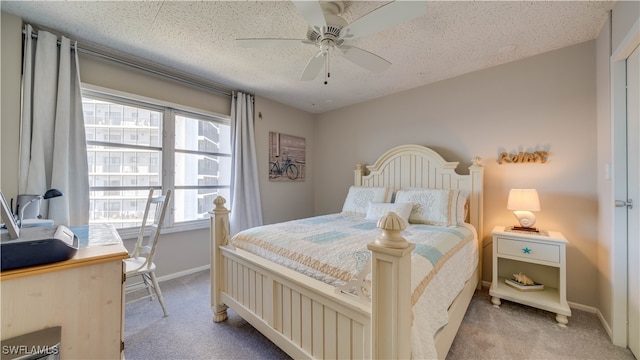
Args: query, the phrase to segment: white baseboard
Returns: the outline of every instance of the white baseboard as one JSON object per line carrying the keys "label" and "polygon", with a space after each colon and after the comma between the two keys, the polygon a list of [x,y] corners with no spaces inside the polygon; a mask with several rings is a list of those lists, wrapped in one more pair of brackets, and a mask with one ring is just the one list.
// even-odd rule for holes
{"label": "white baseboard", "polygon": [[[602,313],[601,313],[598,308],[597,315],[601,323],[608,335],[611,340],[613,341],[613,333],[612,329],[609,324],[605,319]],[[621,345],[616,345],[619,346]]]}
{"label": "white baseboard", "polygon": [[591,313],[596,314],[601,324],[607,333],[611,341],[613,338],[613,333],[611,328],[605,319],[603,315],[599,309],[594,307],[584,305],[571,302],[569,302],[569,306],[574,309],[580,310]]}
{"label": "white baseboard", "polygon": [[169,280],[188,275],[196,273],[205,270],[210,269],[210,265],[205,265],[198,267],[178,272],[158,277],[158,282],[161,282]]}
{"label": "white baseboard", "polygon": [[579,310],[595,314],[598,314],[600,310],[594,307],[581,304],[573,302],[568,302],[570,308]]}

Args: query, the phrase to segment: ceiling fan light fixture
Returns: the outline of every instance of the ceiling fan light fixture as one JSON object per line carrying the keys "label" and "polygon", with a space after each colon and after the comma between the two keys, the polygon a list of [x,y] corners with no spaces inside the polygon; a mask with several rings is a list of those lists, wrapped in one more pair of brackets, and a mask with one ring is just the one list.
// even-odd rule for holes
{"label": "ceiling fan light fixture", "polygon": [[325,13],[326,26],[321,27],[323,28],[314,27],[310,26],[307,32],[307,39],[316,42],[327,37],[328,36],[332,36],[336,38],[339,38],[341,30],[348,24],[344,19],[337,15],[328,13]]}

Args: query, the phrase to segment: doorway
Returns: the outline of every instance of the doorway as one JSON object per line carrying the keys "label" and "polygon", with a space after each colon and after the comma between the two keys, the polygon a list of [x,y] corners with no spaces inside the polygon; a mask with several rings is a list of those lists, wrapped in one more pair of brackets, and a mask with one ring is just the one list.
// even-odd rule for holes
{"label": "doorway", "polygon": [[640,18],[638,18],[618,45],[610,57],[610,72],[613,178],[612,194],[617,203],[612,214],[612,230],[613,240],[611,249],[612,311],[611,334],[614,345],[629,347],[636,357],[640,357],[640,313],[639,296],[640,278],[638,262],[640,255],[639,243],[640,211],[640,125],[638,105],[640,74],[638,62],[640,41]]}

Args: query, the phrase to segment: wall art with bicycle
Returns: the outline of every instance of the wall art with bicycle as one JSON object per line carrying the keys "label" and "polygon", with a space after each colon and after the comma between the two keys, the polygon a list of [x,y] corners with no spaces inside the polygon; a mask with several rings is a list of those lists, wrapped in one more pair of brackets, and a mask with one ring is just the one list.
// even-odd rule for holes
{"label": "wall art with bicycle", "polygon": [[301,137],[274,132],[269,132],[269,181],[304,181],[306,174],[306,162],[305,139]]}

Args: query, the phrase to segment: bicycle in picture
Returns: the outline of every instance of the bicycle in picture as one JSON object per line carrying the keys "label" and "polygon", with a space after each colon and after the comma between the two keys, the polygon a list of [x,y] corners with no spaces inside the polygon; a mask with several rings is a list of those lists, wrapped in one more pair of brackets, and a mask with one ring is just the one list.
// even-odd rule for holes
{"label": "bicycle in picture", "polygon": [[288,156],[287,156],[282,164],[278,160],[279,155],[275,155],[275,161],[271,161],[269,167],[269,178],[274,179],[285,175],[291,180],[296,180],[299,176],[299,170],[298,166],[294,164]]}

